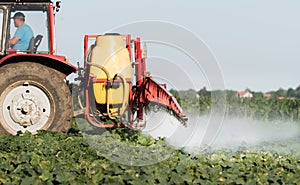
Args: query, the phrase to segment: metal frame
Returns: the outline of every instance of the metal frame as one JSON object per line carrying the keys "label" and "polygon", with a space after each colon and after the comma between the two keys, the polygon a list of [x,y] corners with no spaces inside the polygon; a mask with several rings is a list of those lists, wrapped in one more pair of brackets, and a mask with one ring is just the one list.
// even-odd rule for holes
{"label": "metal frame", "polygon": [[[67,75],[68,75],[77,70],[76,66],[69,64],[67,58],[63,56],[56,55],[55,30],[55,16],[54,18],[55,10],[55,5],[49,0],[12,0],[10,1],[0,1],[0,7],[4,9],[4,19],[2,27],[3,28],[2,35],[2,39],[1,46],[2,46],[0,54],[0,66],[10,63],[15,63],[19,62],[28,61],[39,63],[55,69]],[[7,50],[6,47],[8,39],[9,26],[11,10],[16,7],[21,9],[28,10],[26,7],[31,7],[37,10],[43,6],[48,15],[48,28],[49,50],[49,54],[31,54],[24,52],[20,53],[15,50]]]}
{"label": "metal frame", "polygon": [[[130,82],[129,102],[129,107],[128,114],[129,120],[125,123],[106,124],[101,122],[97,122],[96,116],[90,111],[90,102],[94,100],[93,94],[90,93],[92,86],[93,82],[107,82],[107,79],[96,79],[96,77],[90,74],[89,70],[88,57],[90,48],[89,44],[89,40],[95,40],[98,35],[85,35],[84,40],[84,53],[85,59],[84,64],[85,74],[84,81],[85,99],[86,105],[85,112],[85,116],[89,123],[97,127],[107,128],[128,126],[133,127],[141,127],[145,126],[144,114],[146,106],[147,106],[151,103],[157,104],[161,107],[163,107],[178,118],[184,125],[187,120],[187,118],[174,96],[166,90],[166,84],[160,84],[155,81],[149,74],[146,69],[146,57],[143,57],[143,51],[141,47],[141,42],[139,37],[131,41],[131,35],[123,35],[124,39],[126,39],[126,48],[128,49],[130,57],[135,73],[136,83],[131,82],[127,78],[127,82]],[[134,114],[136,116],[134,119]],[[131,57],[134,56],[134,59]]]}

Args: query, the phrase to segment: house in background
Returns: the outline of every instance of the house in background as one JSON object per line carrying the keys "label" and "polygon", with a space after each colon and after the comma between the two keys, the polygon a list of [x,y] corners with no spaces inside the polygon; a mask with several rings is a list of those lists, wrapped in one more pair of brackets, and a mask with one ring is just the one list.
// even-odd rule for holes
{"label": "house in background", "polygon": [[252,98],[253,96],[254,95],[250,92],[248,91],[244,91],[242,92],[238,92],[236,95],[236,97],[241,98]]}

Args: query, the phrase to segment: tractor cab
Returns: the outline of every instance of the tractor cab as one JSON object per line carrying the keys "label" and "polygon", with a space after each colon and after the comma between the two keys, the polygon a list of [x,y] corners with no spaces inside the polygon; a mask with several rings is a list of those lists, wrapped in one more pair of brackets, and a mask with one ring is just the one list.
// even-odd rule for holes
{"label": "tractor cab", "polygon": [[27,131],[35,133],[39,130],[47,130],[61,132],[67,132],[71,126],[73,114],[71,94],[68,86],[65,80],[66,76],[76,71],[76,67],[70,64],[65,56],[56,55],[55,43],[54,12],[58,12],[59,2],[55,4],[49,0],[0,0],[0,75],[1,79],[0,84],[0,132],[15,134],[19,131],[23,132]]}
{"label": "tractor cab", "polygon": [[[59,10],[59,3],[57,3],[58,6],[54,6],[50,0],[7,0],[5,1],[0,1],[0,25],[2,25],[0,29],[1,40],[0,47],[0,55],[4,56],[7,55],[16,53],[45,54],[55,54],[54,39],[54,12]],[[17,25],[15,19],[19,19],[17,15],[22,15],[21,18],[23,17],[23,24],[27,26],[27,30],[22,29],[21,26]],[[11,40],[17,37],[18,38],[18,42],[22,42],[22,47],[17,47],[18,43],[12,44]],[[29,33],[28,29],[32,29],[31,33]]]}

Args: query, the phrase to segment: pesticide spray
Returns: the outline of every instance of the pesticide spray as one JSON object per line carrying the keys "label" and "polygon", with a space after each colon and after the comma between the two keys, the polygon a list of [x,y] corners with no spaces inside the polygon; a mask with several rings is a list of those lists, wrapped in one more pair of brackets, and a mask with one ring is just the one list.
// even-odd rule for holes
{"label": "pesticide spray", "polygon": [[[296,123],[292,123],[281,121],[277,121],[273,123],[252,120],[244,118],[225,117],[222,123],[218,129],[214,134],[213,139],[210,143],[205,143],[206,132],[210,124],[214,124],[209,116],[189,116],[188,127],[185,127],[180,124],[174,124],[173,120],[165,113],[161,112],[158,114],[153,114],[151,121],[150,126],[145,128],[144,132],[148,133],[154,137],[165,136],[171,145],[179,148],[184,147],[186,151],[191,153],[200,152],[207,149],[214,150],[227,150],[236,151],[243,146],[244,149],[255,150],[261,150],[263,145],[263,150],[271,150],[279,152],[285,150],[300,150],[300,128]],[[275,143],[281,143],[280,147],[275,148],[267,145]],[[159,126],[163,124],[163,128]]]}

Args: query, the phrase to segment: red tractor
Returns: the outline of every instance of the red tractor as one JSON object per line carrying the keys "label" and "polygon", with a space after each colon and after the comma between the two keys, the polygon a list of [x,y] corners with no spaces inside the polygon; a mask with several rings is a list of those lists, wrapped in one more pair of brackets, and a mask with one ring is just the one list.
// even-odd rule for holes
{"label": "red tractor", "polygon": [[[1,57],[0,64],[0,74],[1,78],[0,87],[0,132],[15,134],[19,131],[23,132],[27,130],[33,133],[39,130],[46,130],[58,132],[67,132],[71,126],[73,115],[72,97],[65,78],[78,69],[67,62],[66,57],[56,55],[54,17],[60,6],[60,2],[54,3],[50,0],[1,0],[0,5],[0,19],[2,23],[0,53]],[[131,39],[130,35],[106,34],[104,35],[86,35],[84,41],[84,52],[85,56],[84,71],[79,71],[80,86],[84,91],[85,102],[84,107],[85,116],[91,125],[102,127],[113,127],[128,126],[132,128],[145,128],[145,110],[147,106],[152,105],[162,108],[175,116],[179,121],[184,123],[187,119],[176,100],[166,89],[165,85],[157,83],[146,70],[146,59],[143,55],[140,39]],[[12,17],[21,13],[26,16],[26,21],[34,29],[34,34],[26,48],[21,50],[13,47],[11,39],[15,30]],[[105,124],[108,120],[113,124]]]}
{"label": "red tractor", "polygon": [[[77,68],[69,64],[66,57],[56,55],[55,42],[55,35],[54,16],[55,12],[59,6],[58,2],[56,7],[51,1],[47,0],[7,0],[0,2],[0,20],[2,27],[0,31],[1,35],[0,56],[1,54],[0,65],[0,74],[1,78],[0,87],[0,103],[1,107],[0,114],[0,132],[15,134],[19,131],[23,131],[27,130],[33,133],[40,129],[61,132],[67,132],[71,125],[73,116],[72,98],[68,86],[65,82],[65,77],[77,70]],[[26,21],[35,31],[35,35],[31,40],[27,50],[16,50],[9,45],[9,40],[13,37],[14,27],[12,16],[17,12],[22,12],[26,17]]]}

